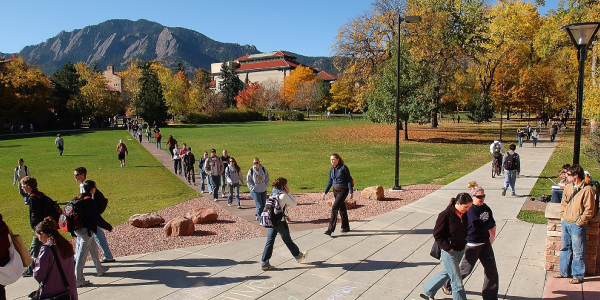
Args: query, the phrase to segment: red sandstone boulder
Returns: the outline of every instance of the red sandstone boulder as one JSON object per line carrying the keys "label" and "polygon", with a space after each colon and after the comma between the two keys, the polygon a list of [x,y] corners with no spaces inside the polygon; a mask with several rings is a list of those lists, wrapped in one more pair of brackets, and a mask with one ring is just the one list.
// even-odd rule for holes
{"label": "red sandstone boulder", "polygon": [[171,220],[166,224],[164,228],[164,232],[166,236],[188,236],[194,234],[194,223],[189,219],[182,217],[178,217]]}
{"label": "red sandstone boulder", "polygon": [[383,200],[384,198],[384,191],[382,186],[376,186],[372,187],[368,187],[362,190],[361,195],[363,199],[378,200]]}
{"label": "red sandstone boulder", "polygon": [[191,220],[194,224],[198,224],[203,223],[212,222],[216,221],[218,216],[216,212],[212,209],[206,208],[199,208],[191,211],[187,213],[185,217]]}
{"label": "red sandstone boulder", "polygon": [[163,223],[165,222],[164,218],[158,215],[154,214],[136,214],[132,216],[131,216],[128,221],[130,225],[135,227],[142,228],[146,228]]}
{"label": "red sandstone boulder", "polygon": [[[345,201],[345,205],[347,209],[352,209],[356,207],[356,202],[355,200],[347,199]],[[333,203],[335,199],[332,199],[327,201],[327,203],[331,208],[333,205]]]}

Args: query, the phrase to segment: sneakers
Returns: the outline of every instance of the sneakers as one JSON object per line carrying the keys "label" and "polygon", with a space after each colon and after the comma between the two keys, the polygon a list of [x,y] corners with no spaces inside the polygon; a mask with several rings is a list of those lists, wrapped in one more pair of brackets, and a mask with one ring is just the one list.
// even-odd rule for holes
{"label": "sneakers", "polygon": [[111,259],[105,258],[107,259],[104,259],[100,262],[103,263],[110,263],[115,262],[115,259],[113,258],[109,258]]}
{"label": "sneakers", "polygon": [[217,202],[218,201],[217,198],[212,199],[215,201],[213,202]]}
{"label": "sneakers", "polygon": [[307,251],[299,253],[299,254],[296,258],[297,262],[300,263],[308,256],[308,249]]}
{"label": "sneakers", "polygon": [[275,268],[274,266],[273,266],[269,264],[271,263],[267,262],[260,268],[264,271],[271,270]]}
{"label": "sneakers", "polygon": [[76,284],[77,287],[80,287],[85,286],[91,284],[91,282],[87,280],[83,280],[85,281],[78,281]]}
{"label": "sneakers", "polygon": [[228,206],[232,206],[232,204],[230,203],[228,203]]}
{"label": "sneakers", "polygon": [[332,232],[328,230],[323,233],[326,235],[327,235],[331,236]]}
{"label": "sneakers", "polygon": [[444,286],[442,286],[441,289],[444,294],[448,295],[452,295],[452,291]]}
{"label": "sneakers", "polygon": [[346,233],[350,231],[350,229],[343,229],[342,228],[341,233]]}
{"label": "sneakers", "polygon": [[511,193],[511,196],[515,196],[517,194],[515,193]]}
{"label": "sneakers", "polygon": [[241,206],[239,205],[238,204],[237,209],[241,209]]}
{"label": "sneakers", "polygon": [[432,297],[430,297],[426,295],[421,293],[419,296],[424,299],[431,300],[436,300]]}
{"label": "sneakers", "polygon": [[105,267],[102,271],[98,272],[97,275],[98,277],[102,277],[110,268],[111,267]]}
{"label": "sneakers", "polygon": [[507,188],[505,187],[503,187],[502,190],[502,196],[505,196],[506,194],[506,192]]}

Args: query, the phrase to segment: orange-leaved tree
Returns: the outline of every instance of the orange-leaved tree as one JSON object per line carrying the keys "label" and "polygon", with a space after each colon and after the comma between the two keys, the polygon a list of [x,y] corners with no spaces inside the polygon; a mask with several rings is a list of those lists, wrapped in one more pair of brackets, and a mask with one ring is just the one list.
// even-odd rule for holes
{"label": "orange-leaved tree", "polygon": [[240,91],[234,98],[236,100],[236,104],[237,108],[245,108],[254,109],[257,107],[259,99],[260,99],[263,93],[263,89],[261,83],[248,81],[246,85],[246,89]]}
{"label": "orange-leaved tree", "polygon": [[310,99],[310,95],[300,95],[303,84],[317,81],[317,77],[313,70],[308,67],[302,66],[298,66],[295,70],[291,71],[290,75],[285,78],[283,83],[282,96],[285,102],[285,107],[288,108],[296,107],[300,107],[304,108],[306,103],[315,99]]}

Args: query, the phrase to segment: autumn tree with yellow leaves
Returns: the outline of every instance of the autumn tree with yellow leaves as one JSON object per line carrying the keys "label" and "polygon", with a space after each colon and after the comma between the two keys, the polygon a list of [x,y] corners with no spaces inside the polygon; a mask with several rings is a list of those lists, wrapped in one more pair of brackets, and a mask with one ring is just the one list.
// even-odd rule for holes
{"label": "autumn tree with yellow leaves", "polygon": [[285,77],[282,90],[281,91],[284,102],[286,108],[296,108],[305,109],[306,105],[312,103],[314,100],[314,95],[307,93],[303,90],[309,84],[316,82],[318,78],[311,68],[303,66],[299,66],[294,70],[292,70],[289,76]]}
{"label": "autumn tree with yellow leaves", "polygon": [[78,62],[75,66],[80,79],[86,83],[80,88],[80,94],[70,100],[67,104],[70,111],[85,118],[101,119],[105,117],[113,116],[123,109],[123,104],[116,93],[107,90],[107,81],[101,73],[94,72],[84,62]]}

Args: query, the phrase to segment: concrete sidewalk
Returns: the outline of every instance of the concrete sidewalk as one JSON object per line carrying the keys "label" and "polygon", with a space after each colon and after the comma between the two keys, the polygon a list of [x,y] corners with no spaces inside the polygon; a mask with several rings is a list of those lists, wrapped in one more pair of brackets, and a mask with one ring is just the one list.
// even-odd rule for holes
{"label": "concrete sidewalk", "polygon": [[[271,263],[278,268],[264,273],[258,266],[265,241],[265,237],[239,241],[193,247],[119,258],[104,277],[96,277],[93,267],[86,267],[86,278],[94,284],[79,289],[80,299],[239,299],[418,299],[424,282],[443,268],[440,262],[428,256],[433,241],[432,230],[438,213],[446,207],[451,197],[466,190],[467,182],[475,180],[486,190],[486,203],[493,209],[497,224],[497,236],[494,246],[500,279],[500,299],[542,299],[546,275],[543,269],[546,227],[518,221],[516,216],[554,149],[554,143],[542,143],[535,149],[529,144],[517,149],[522,161],[522,171],[516,185],[517,196],[500,196],[503,178],[491,179],[491,162],[418,201],[394,211],[366,220],[351,223],[351,232],[341,235],[337,232],[331,237],[323,234],[325,228],[293,232],[293,239],[302,251],[309,250],[309,256],[302,264],[298,264],[278,237]],[[38,286],[33,278],[25,278],[7,287],[8,299],[22,299]],[[464,279],[469,299],[481,298],[481,287],[483,283],[483,269],[477,265],[471,277]],[[435,299],[452,299],[439,291]]]}

